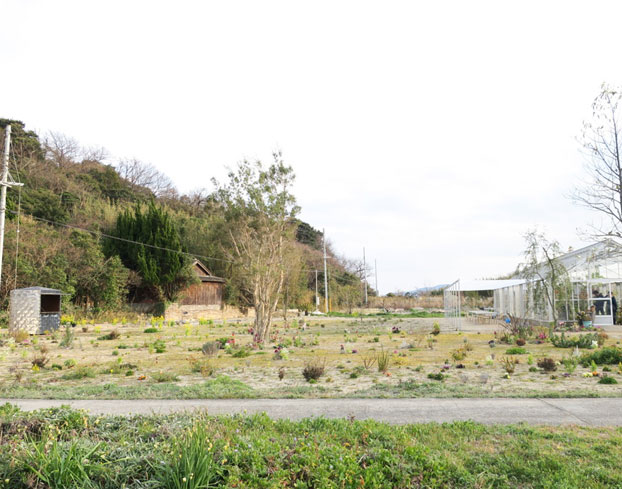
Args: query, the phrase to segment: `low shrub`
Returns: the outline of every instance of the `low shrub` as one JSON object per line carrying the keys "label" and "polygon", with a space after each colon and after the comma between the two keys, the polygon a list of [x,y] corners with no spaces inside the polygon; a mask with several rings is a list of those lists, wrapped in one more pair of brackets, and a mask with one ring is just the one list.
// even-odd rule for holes
{"label": "low shrub", "polygon": [[155,381],[159,383],[168,382],[174,382],[179,380],[178,376],[172,373],[168,372],[159,371],[151,375],[151,376]]}
{"label": "low shrub", "polygon": [[166,350],[166,344],[163,340],[159,339],[152,344],[152,346],[156,353],[164,353]]}
{"label": "low shrub", "polygon": [[538,359],[537,365],[542,369],[547,372],[551,372],[556,370],[557,368],[556,361],[551,358],[546,357],[548,358],[543,358],[539,360]]}
{"label": "low shrub", "polygon": [[526,340],[522,338],[518,338],[517,340],[516,338],[516,345],[520,347],[524,346],[526,344]]}
{"label": "low shrub", "polygon": [[221,347],[221,343],[217,341],[210,341],[205,343],[204,343],[201,348],[202,354],[208,356],[212,356],[216,355],[218,351]]}
{"label": "low shrub", "polygon": [[622,362],[622,348],[614,347],[606,347],[600,350],[587,354],[581,355],[580,362],[582,366],[587,367],[592,361],[598,365],[615,365]]}
{"label": "low shrub", "polygon": [[86,367],[79,367],[66,373],[60,377],[64,380],[79,380],[85,378],[93,378],[96,376],[95,372],[92,368]]}
{"label": "low shrub", "polygon": [[454,360],[456,361],[460,361],[465,359],[467,355],[467,351],[466,348],[462,347],[451,351],[451,355]]}
{"label": "low shrub", "polygon": [[18,329],[10,331],[10,336],[13,338],[16,343],[21,343],[25,341],[30,338],[30,336],[29,332],[24,330]]}
{"label": "low shrub", "polygon": [[232,356],[232,357],[237,358],[244,358],[250,356],[251,352],[248,348],[240,348],[238,349],[233,351]]}
{"label": "low shrub", "polygon": [[613,377],[608,376],[604,376],[600,378],[598,382],[600,384],[618,384],[617,380]]}
{"label": "low shrub", "polygon": [[159,330],[157,328],[153,327],[148,327],[150,328],[147,328],[142,332],[147,333],[157,333]]}
{"label": "low shrub", "polygon": [[574,357],[570,357],[562,359],[562,365],[563,363],[565,369],[568,374],[572,374],[575,370],[578,364],[578,359]]}
{"label": "low shrub", "polygon": [[591,333],[583,335],[572,337],[566,337],[564,332],[562,332],[561,335],[557,335],[553,334],[550,339],[553,345],[558,348],[591,348],[594,341],[598,342],[598,338],[595,333]]}
{"label": "low shrub", "polygon": [[507,349],[505,353],[508,355],[517,355],[528,354],[528,352],[525,348],[521,347],[514,347]]}
{"label": "low shrub", "polygon": [[325,361],[326,360],[322,361],[317,360],[306,364],[303,370],[302,374],[305,379],[309,382],[313,380],[316,381],[325,373]]}
{"label": "low shrub", "polygon": [[439,381],[442,381],[448,376],[444,374],[439,372],[440,373],[429,373],[427,376],[428,379]]}
{"label": "low shrub", "polygon": [[73,359],[68,359],[64,361],[64,366],[68,368],[72,368],[76,366],[76,361]]}

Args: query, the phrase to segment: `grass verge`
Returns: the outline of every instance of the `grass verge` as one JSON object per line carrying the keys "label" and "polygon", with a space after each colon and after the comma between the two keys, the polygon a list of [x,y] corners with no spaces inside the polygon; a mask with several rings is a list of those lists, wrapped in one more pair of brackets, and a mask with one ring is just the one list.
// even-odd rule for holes
{"label": "grass verge", "polygon": [[323,488],[461,487],[530,488],[605,488],[622,486],[622,429],[616,428],[501,426],[489,426],[468,422],[393,426],[373,421],[308,419],[296,422],[272,420],[265,415],[221,417],[184,414],[124,417],[95,417],[66,407],[25,413],[8,404],[0,408],[0,479],[5,487],[20,489],[32,487],[120,488],[165,487],[194,488],[203,487],[270,488],[274,487]]}

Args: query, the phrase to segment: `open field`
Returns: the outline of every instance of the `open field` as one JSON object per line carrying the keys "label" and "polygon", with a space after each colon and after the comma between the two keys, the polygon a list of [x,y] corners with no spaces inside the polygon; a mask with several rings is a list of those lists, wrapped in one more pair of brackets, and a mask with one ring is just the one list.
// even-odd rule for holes
{"label": "open field", "polygon": [[[0,398],[129,398],[285,398],[310,397],[622,397],[622,378],[618,365],[598,366],[599,377],[583,376],[593,370],[578,365],[574,371],[558,364],[552,372],[544,372],[536,363],[546,356],[558,361],[571,356],[573,348],[555,348],[550,342],[527,341],[524,354],[508,354],[509,345],[496,341],[494,349],[489,346],[497,326],[464,324],[462,332],[450,331],[442,318],[381,316],[362,318],[307,318],[303,328],[301,318],[275,324],[271,342],[262,349],[252,349],[248,323],[202,321],[186,324],[158,321],[76,326],[73,340],[67,342],[63,329],[53,334],[30,337],[17,342],[3,329],[0,351]],[[325,366],[324,374],[315,381],[307,382],[301,373],[307,364]],[[622,336],[622,328],[612,327],[604,346],[616,346]],[[219,340],[226,347],[203,354],[202,345]],[[503,361],[507,358],[516,359],[515,372],[507,376]],[[599,384],[603,374],[621,383]],[[379,360],[384,356],[388,362],[386,369],[379,369]],[[431,334],[435,323],[440,325],[440,335]],[[43,357],[44,365],[33,366]],[[587,353],[599,350],[581,349]]]}
{"label": "open field", "polygon": [[15,489],[36,487],[81,488],[208,487],[263,488],[286,487],[309,488],[413,488],[417,487],[504,488],[606,488],[622,486],[622,472],[619,461],[622,456],[622,430],[618,428],[499,426],[487,426],[471,422],[393,426],[373,421],[310,419],[295,422],[272,420],[264,415],[221,417],[181,414],[162,416],[108,417],[90,416],[84,412],[62,408],[23,413],[8,404],[0,408],[0,486]]}

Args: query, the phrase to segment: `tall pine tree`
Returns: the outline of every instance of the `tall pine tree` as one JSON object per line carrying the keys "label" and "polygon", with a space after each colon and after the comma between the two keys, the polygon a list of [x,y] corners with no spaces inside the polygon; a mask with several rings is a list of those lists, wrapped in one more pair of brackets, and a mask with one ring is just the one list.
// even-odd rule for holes
{"label": "tall pine tree", "polygon": [[136,299],[175,300],[179,292],[194,281],[188,258],[181,253],[184,249],[178,232],[169,214],[151,200],[145,211],[138,204],[133,211],[127,210],[118,215],[113,235],[126,240],[142,243],[149,246],[140,245],[132,242],[110,239],[107,242],[106,248],[109,255],[118,255],[125,266],[139,275],[141,281],[134,286]]}

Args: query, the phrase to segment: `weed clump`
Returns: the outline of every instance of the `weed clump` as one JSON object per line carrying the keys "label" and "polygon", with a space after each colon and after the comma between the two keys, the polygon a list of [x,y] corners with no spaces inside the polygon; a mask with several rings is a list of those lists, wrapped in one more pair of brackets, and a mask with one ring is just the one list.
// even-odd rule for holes
{"label": "weed clump", "polygon": [[503,357],[505,358],[501,359],[501,363],[503,367],[507,374],[513,374],[515,371],[515,367],[518,362],[518,359],[513,358],[509,357]]}
{"label": "weed clump", "polygon": [[436,336],[440,334],[440,332],[441,332],[439,323],[435,321],[433,324],[433,328],[431,332],[432,335]]}
{"label": "weed clump", "polygon": [[376,360],[379,372],[384,373],[387,371],[391,363],[391,354],[383,349],[376,355]]}
{"label": "weed clump", "polygon": [[207,359],[203,360],[198,358],[190,358],[189,360],[192,372],[196,373],[200,373],[204,377],[209,377],[213,375],[215,369]]}
{"label": "weed clump", "polygon": [[98,340],[115,340],[119,338],[121,336],[119,332],[115,329],[106,334],[99,337],[98,336]]}
{"label": "weed clump", "polygon": [[306,364],[303,370],[302,374],[307,382],[313,381],[317,381],[325,372],[325,360],[321,362],[317,361],[311,362]]}
{"label": "weed clump", "polygon": [[160,371],[151,375],[151,376],[155,381],[159,383],[168,382],[174,382],[179,380],[178,376],[172,373]]}
{"label": "weed clump", "polygon": [[73,329],[71,325],[67,324],[64,331],[63,338],[58,346],[66,348],[71,348],[72,345],[75,337],[75,334]]}
{"label": "weed clump", "polygon": [[218,351],[221,347],[221,343],[217,341],[211,341],[204,343],[201,348],[202,354],[209,357],[216,355]]}
{"label": "weed clump", "polygon": [[44,368],[47,363],[48,363],[50,359],[49,357],[47,348],[44,346],[42,346],[37,354],[34,355],[31,361],[33,368],[39,369]]}

